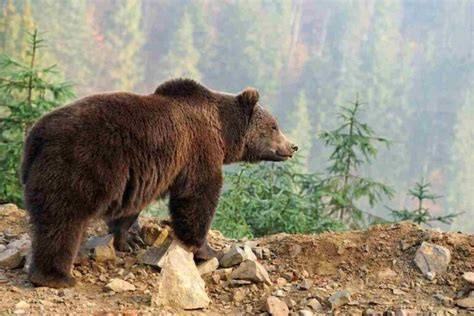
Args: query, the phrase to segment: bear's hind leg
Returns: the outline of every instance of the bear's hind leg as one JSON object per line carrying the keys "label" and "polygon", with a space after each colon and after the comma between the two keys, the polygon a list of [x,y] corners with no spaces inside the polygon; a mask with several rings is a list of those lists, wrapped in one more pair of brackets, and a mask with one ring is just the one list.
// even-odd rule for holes
{"label": "bear's hind leg", "polygon": [[125,252],[129,252],[134,250],[138,250],[140,247],[144,247],[145,244],[139,235],[140,227],[137,219],[139,215],[131,215],[133,216],[121,217],[107,222],[109,233],[114,234],[114,246],[117,251]]}
{"label": "bear's hind leg", "polygon": [[50,216],[53,214],[32,214],[31,218],[33,226],[33,241],[32,245],[33,255],[33,259],[30,267],[29,276],[30,281],[36,286],[45,286],[55,288],[63,288],[75,286],[76,282],[71,274],[74,260],[77,253],[84,232],[87,227],[87,220],[74,220],[64,217],[60,219]]}

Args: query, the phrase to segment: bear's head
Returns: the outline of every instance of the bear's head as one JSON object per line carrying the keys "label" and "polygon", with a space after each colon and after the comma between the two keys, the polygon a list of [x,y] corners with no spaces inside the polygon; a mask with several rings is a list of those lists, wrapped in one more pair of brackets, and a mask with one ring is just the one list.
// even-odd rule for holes
{"label": "bear's head", "polygon": [[249,117],[248,125],[244,137],[244,150],[242,160],[247,162],[268,161],[284,161],[291,157],[299,148],[287,138],[281,131],[275,118],[265,109],[258,104],[259,98],[259,94],[257,90],[252,88],[247,88],[237,96],[239,105],[246,113]]}

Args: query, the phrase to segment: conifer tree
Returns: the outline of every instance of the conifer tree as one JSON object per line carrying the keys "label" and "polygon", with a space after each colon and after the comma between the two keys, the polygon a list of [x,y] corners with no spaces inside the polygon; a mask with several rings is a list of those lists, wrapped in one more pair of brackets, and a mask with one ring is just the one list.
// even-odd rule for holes
{"label": "conifer tree", "polygon": [[2,16],[2,23],[3,28],[2,33],[2,41],[1,45],[3,53],[11,55],[16,55],[18,47],[18,41],[21,37],[20,33],[21,17],[19,13],[14,0],[7,0]]}
{"label": "conifer tree", "polygon": [[201,80],[201,75],[198,68],[200,58],[200,54],[195,47],[193,34],[194,28],[190,13],[186,10],[181,18],[181,22],[170,43],[170,48],[167,54],[162,61],[166,68],[165,72],[168,77],[188,77],[197,80]]}
{"label": "conifer tree", "polygon": [[106,26],[107,31],[106,38],[110,50],[112,61],[112,66],[110,72],[113,83],[114,89],[132,91],[143,78],[141,69],[141,56],[140,51],[143,44],[144,37],[140,28],[141,10],[141,0],[117,0],[114,7],[110,12],[110,18],[109,22]]}

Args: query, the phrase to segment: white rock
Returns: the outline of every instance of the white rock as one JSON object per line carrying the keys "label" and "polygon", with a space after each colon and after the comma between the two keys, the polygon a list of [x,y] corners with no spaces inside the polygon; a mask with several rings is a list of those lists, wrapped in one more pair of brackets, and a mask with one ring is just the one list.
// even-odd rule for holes
{"label": "white rock", "polygon": [[117,293],[119,293],[129,291],[135,291],[135,286],[132,284],[128,282],[121,279],[115,278],[110,280],[110,282],[106,285],[106,289],[111,290]]}
{"label": "white rock", "polygon": [[219,266],[219,262],[217,258],[212,258],[199,264],[198,267],[197,267],[201,275],[205,275],[213,272],[216,271]]}
{"label": "white rock", "polygon": [[246,280],[258,283],[265,283],[268,285],[272,285],[272,283],[267,272],[263,266],[259,263],[255,261],[250,260],[246,260],[241,263],[239,267],[234,270],[230,275],[231,279],[235,279]]}
{"label": "white rock", "polygon": [[205,308],[209,305],[210,301],[205,289],[205,284],[193,260],[193,254],[184,249],[176,240],[171,245],[164,259],[158,287],[158,292],[152,299],[152,304],[159,307],[164,306],[168,306],[185,309],[196,309]]}

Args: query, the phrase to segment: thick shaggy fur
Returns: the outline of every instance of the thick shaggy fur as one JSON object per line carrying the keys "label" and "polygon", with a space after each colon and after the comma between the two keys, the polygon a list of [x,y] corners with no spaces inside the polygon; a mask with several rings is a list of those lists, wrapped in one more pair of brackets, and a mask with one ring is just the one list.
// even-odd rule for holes
{"label": "thick shaggy fur", "polygon": [[[191,80],[179,79],[161,84],[153,94],[144,96],[127,93],[112,93],[90,96],[58,109],[44,116],[30,131],[25,144],[22,171],[26,205],[30,213],[33,230],[33,259],[29,279],[36,285],[55,287],[71,287],[75,282],[71,275],[74,258],[89,220],[95,217],[106,219],[115,235],[115,245],[120,250],[126,250],[128,230],[142,209],[158,197],[169,193],[172,223],[176,236],[200,257],[205,258],[216,254],[206,243],[207,234],[217,205],[222,183],[222,164],[245,160],[259,161],[259,149],[263,154],[262,159],[267,159],[269,146],[282,148],[290,154],[279,155],[268,160],[285,160],[292,153],[291,144],[282,136],[263,131],[276,123],[269,113],[257,106],[258,94],[255,89],[248,89],[238,95],[214,92]],[[253,123],[252,116],[260,119]],[[261,139],[263,135],[274,139]]]}

